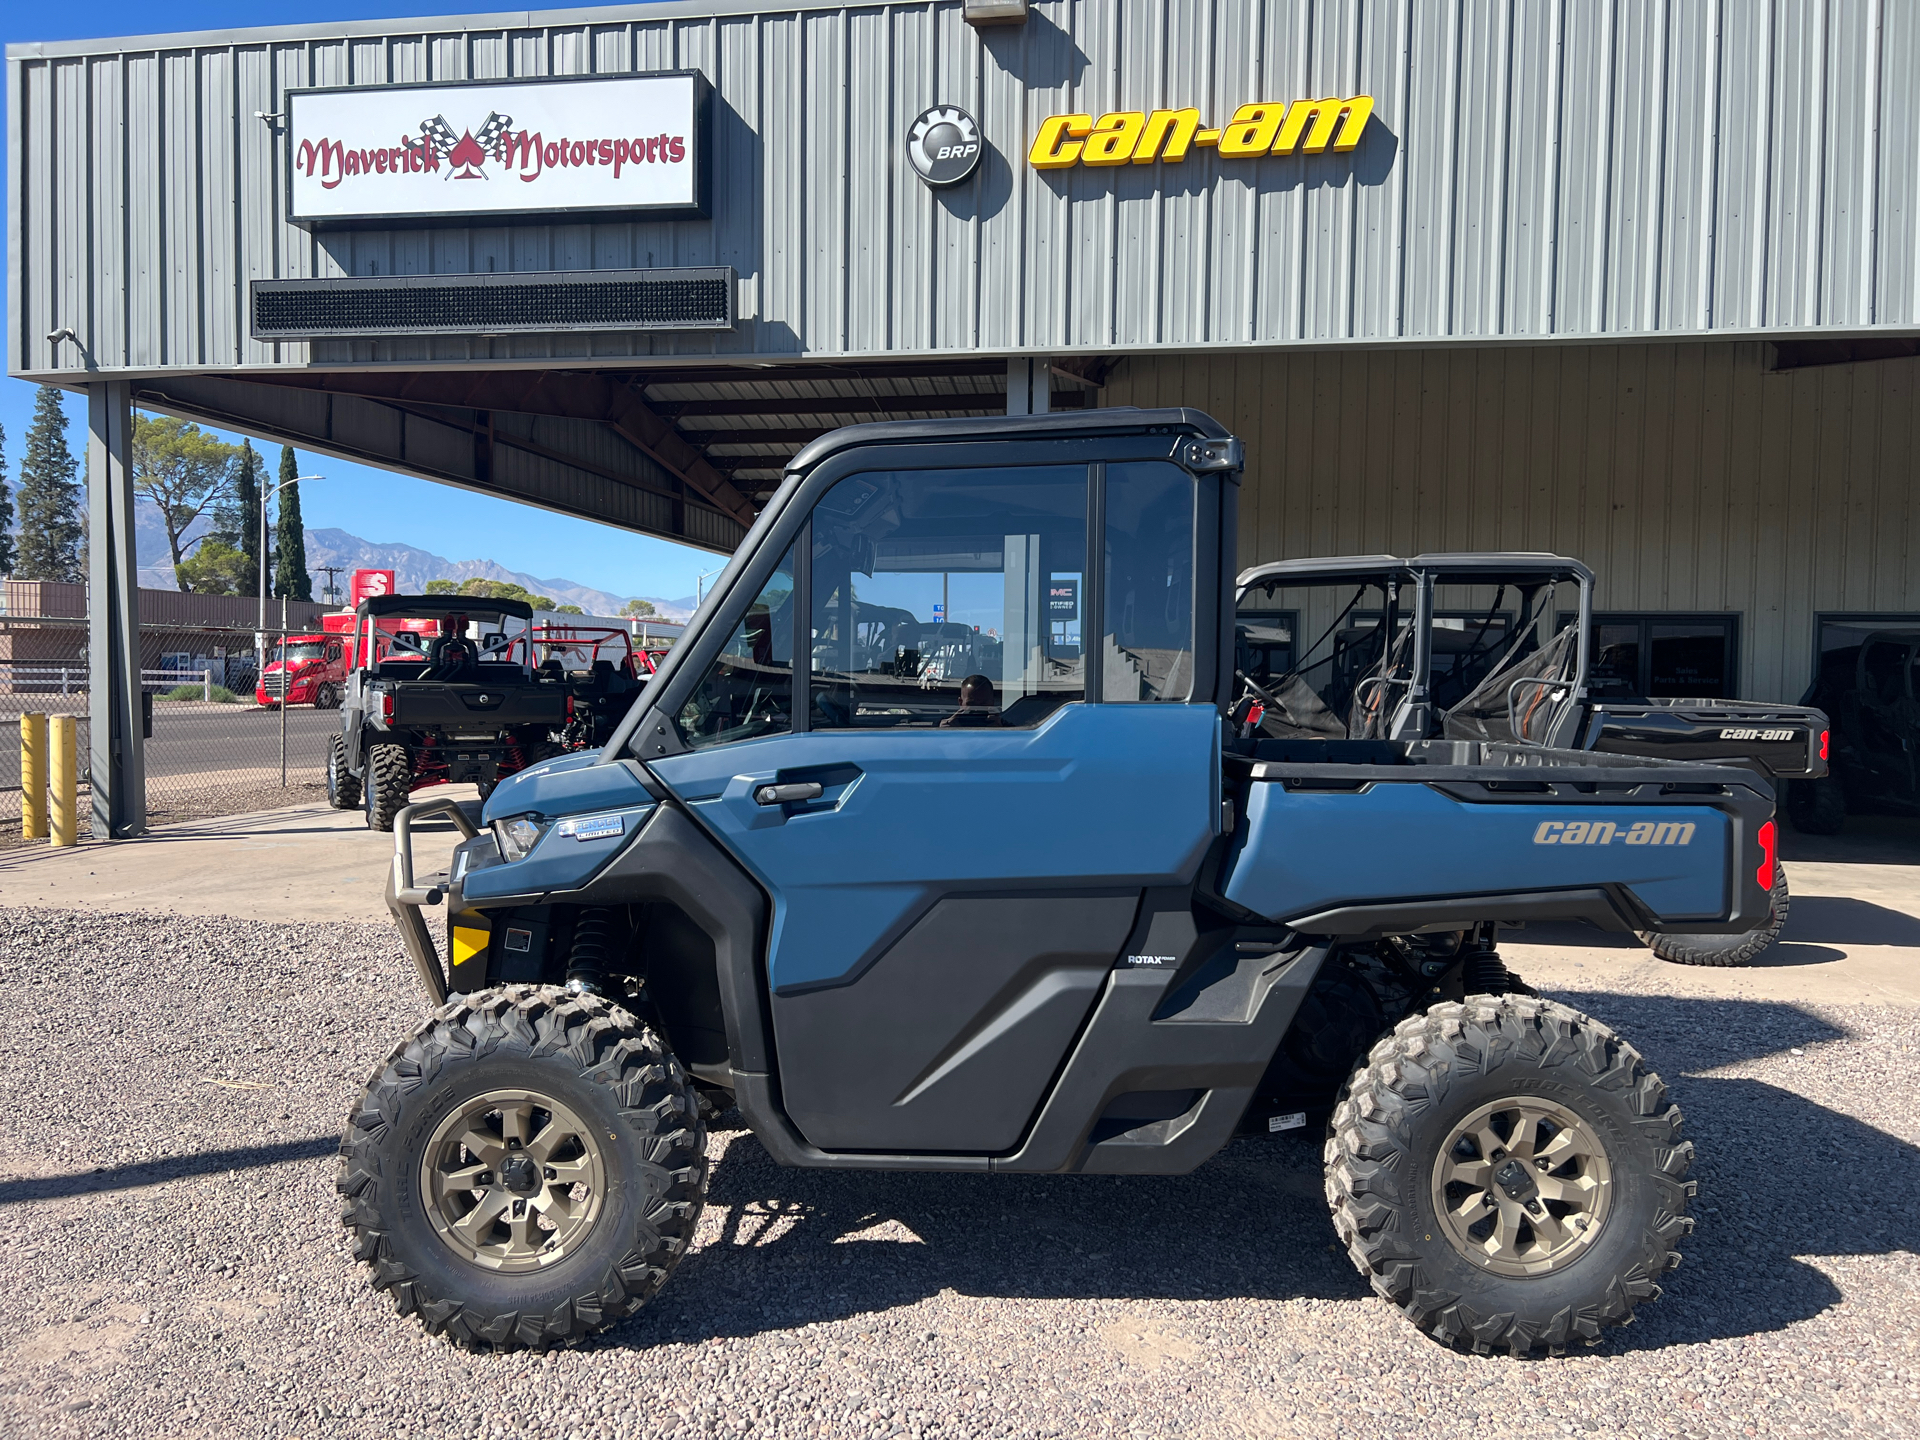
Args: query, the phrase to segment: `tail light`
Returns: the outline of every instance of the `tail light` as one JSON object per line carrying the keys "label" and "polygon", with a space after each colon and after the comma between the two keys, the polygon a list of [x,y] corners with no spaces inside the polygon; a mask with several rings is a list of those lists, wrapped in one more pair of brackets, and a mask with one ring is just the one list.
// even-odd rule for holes
{"label": "tail light", "polygon": [[395,696],[393,691],[387,690],[381,693],[381,710],[383,721],[392,722],[395,717]]}
{"label": "tail light", "polygon": [[1762,862],[1755,872],[1756,881],[1762,889],[1770,894],[1774,881],[1776,858],[1776,823],[1770,819],[1760,826],[1757,837],[1763,856]]}
{"label": "tail light", "polygon": [[1823,729],[1819,736],[1819,759],[1823,761],[1829,761],[1829,747],[1830,731]]}

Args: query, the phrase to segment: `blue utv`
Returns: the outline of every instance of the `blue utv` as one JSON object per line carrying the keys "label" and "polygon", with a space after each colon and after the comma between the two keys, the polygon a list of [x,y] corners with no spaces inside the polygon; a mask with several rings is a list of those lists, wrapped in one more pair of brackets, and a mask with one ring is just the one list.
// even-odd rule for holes
{"label": "blue utv", "polygon": [[[1234,632],[1240,443],[1197,411],[1111,409],[1054,416],[853,426],[806,446],[697,616],[603,751],[557,758],[500,781],[478,830],[445,799],[401,812],[388,900],[435,1010],[374,1075],[351,1113],[337,1181],[357,1253],[406,1314],[470,1347],[552,1347],[620,1321],[656,1295],[691,1243],[707,1187],[706,1118],[730,1106],[781,1164],[846,1169],[1149,1175],[1191,1171],[1236,1137],[1323,1124],[1332,1226],[1375,1289],[1440,1341],[1519,1354],[1592,1342],[1657,1294],[1685,1233],[1691,1151],[1662,1081],[1604,1024],[1530,992],[1497,955],[1501,923],[1576,917],[1620,931],[1746,932],[1769,906],[1773,795],[1753,772],[1514,743],[1242,736]],[[445,875],[413,875],[411,823],[442,809],[466,835]],[[445,906],[444,948],[422,907]]]}

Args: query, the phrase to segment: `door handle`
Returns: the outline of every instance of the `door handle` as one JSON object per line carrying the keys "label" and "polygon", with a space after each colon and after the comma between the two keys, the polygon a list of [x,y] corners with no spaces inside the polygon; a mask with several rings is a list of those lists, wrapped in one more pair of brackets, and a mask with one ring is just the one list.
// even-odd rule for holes
{"label": "door handle", "polygon": [[757,786],[752,793],[755,803],[761,806],[769,806],[820,799],[823,794],[823,785],[818,782],[799,782]]}

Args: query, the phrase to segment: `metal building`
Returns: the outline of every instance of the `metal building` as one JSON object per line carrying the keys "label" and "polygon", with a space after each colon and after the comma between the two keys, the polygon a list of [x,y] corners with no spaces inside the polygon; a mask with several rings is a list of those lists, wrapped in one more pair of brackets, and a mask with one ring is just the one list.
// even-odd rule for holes
{"label": "metal building", "polygon": [[128,408],[167,412],[726,551],[805,439],[856,419],[1140,402],[1200,405],[1249,441],[1244,563],[1310,553],[1520,547],[1575,553],[1601,570],[1600,609],[1648,652],[1677,632],[1721,657],[1689,673],[1694,690],[1793,699],[1839,627],[1920,613],[1920,516],[1912,437],[1920,338],[1920,8],[1863,0],[675,0],[649,5],[9,47],[9,370],[89,392],[98,673],[132,620]]}

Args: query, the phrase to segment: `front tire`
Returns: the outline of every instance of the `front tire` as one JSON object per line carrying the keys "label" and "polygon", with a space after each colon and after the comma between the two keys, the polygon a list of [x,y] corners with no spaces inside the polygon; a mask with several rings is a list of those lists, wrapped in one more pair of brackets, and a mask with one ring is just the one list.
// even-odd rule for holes
{"label": "front tire", "polygon": [[1362,1274],[1419,1328],[1450,1346],[1520,1355],[1598,1341],[1604,1327],[1628,1323],[1637,1304],[1659,1298],[1659,1278],[1680,1263],[1673,1246],[1693,1228],[1685,1213],[1693,1146],[1680,1140],[1681,1115],[1635,1050],[1597,1022],[1553,1001],[1510,995],[1441,1003],[1404,1021],[1374,1048],[1335,1111],[1326,1148],[1326,1191],[1336,1230]]}
{"label": "front tire", "polygon": [[416,1315],[427,1330],[473,1349],[544,1348],[577,1340],[634,1314],[657,1293],[690,1246],[706,1194],[705,1132],[692,1084],[663,1042],[631,1014],[601,997],[517,984],[456,998],[395,1051],[355,1104],[341,1148],[337,1186],[356,1256],[371,1268],[375,1287],[390,1292],[400,1314]]}
{"label": "front tire", "polygon": [[1640,939],[1660,958],[1671,963],[1699,966],[1732,967],[1746,965],[1774,943],[1788,919],[1790,900],[1784,866],[1776,862],[1768,922],[1754,930],[1740,934],[1674,933],[1637,932]]}
{"label": "front tire", "polygon": [[316,688],[313,704],[316,710],[330,710],[339,708],[341,701],[340,691],[331,682],[324,682]]}
{"label": "front tire", "polygon": [[363,775],[364,793],[364,809],[367,827],[376,831],[392,831],[395,816],[406,804],[411,790],[412,774],[411,761],[405,746],[385,742],[366,746]]}
{"label": "front tire", "polygon": [[328,802],[331,807],[340,810],[350,810],[360,805],[362,797],[360,779],[352,774],[348,768],[345,741],[343,735],[335,734],[330,738],[326,774],[326,786]]}

